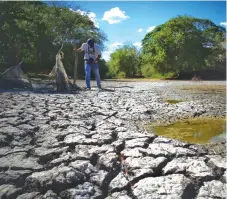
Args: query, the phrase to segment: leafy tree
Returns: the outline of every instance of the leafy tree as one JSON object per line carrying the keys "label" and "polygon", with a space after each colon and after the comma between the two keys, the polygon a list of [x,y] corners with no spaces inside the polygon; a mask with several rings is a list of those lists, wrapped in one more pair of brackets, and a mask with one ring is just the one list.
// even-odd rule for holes
{"label": "leafy tree", "polygon": [[99,65],[99,69],[100,75],[102,79],[106,78],[108,73],[108,67],[106,61],[104,59],[100,59]]}
{"label": "leafy tree", "polygon": [[225,29],[222,27],[216,25],[209,20],[203,19],[199,19],[187,16],[180,16],[175,18],[171,19],[164,24],[158,26],[151,32],[146,35],[142,42],[143,50],[143,66],[148,69],[143,69],[144,71],[149,70],[147,63],[152,67],[159,72],[163,74],[170,72],[178,73],[183,71],[187,72],[192,71],[197,71],[206,69],[208,67],[213,67],[217,64],[218,60],[213,57],[220,57],[220,61],[224,61],[223,53],[226,52],[221,44],[225,39]]}
{"label": "leafy tree", "polygon": [[138,51],[135,46],[128,44],[125,45],[119,48],[114,52],[110,55],[109,68],[109,74],[113,76],[118,76],[116,75],[121,74],[121,76],[129,77],[133,77],[136,73],[138,71],[139,63],[139,56]]}
{"label": "leafy tree", "polygon": [[[88,37],[93,37],[100,46],[104,49],[103,41],[106,41],[106,36],[102,31],[95,27],[94,22],[90,20],[87,15],[82,15],[79,13],[69,9],[63,6],[59,7],[52,5],[48,6],[47,4],[40,2],[31,2],[0,2],[0,44],[2,47],[0,50],[0,61],[1,69],[5,70],[6,68],[16,64],[23,59],[27,70],[35,72],[42,72],[49,73],[55,63],[55,56],[61,45],[63,36],[66,34],[64,46],[62,50],[64,53],[64,58],[63,62],[67,72],[69,72],[72,76],[75,58],[72,50],[73,46],[71,41],[77,41],[78,45],[80,45],[88,39]],[[79,72],[83,72],[83,58],[81,54],[79,61],[80,68]]]}

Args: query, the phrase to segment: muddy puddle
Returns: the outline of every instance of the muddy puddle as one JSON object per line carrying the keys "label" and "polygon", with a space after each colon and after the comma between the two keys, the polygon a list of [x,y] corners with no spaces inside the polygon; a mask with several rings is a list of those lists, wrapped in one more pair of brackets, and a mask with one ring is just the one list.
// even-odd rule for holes
{"label": "muddy puddle", "polygon": [[182,100],[174,100],[168,99],[164,101],[168,102],[166,103],[172,104],[176,104],[181,102],[185,102]]}
{"label": "muddy puddle", "polygon": [[166,137],[186,142],[200,144],[204,144],[216,142],[222,142],[226,140],[226,119],[222,118],[198,118],[196,119],[186,120],[177,122],[169,125],[163,125],[157,126],[153,124],[148,126],[147,126],[149,130],[151,130],[157,135]]}

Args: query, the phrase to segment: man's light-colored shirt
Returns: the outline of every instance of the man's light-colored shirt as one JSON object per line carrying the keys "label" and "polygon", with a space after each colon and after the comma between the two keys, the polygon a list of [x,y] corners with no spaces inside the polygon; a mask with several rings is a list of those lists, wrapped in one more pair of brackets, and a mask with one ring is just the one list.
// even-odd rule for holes
{"label": "man's light-colored shirt", "polygon": [[84,59],[88,59],[91,58],[95,59],[98,55],[101,55],[101,51],[98,45],[94,44],[94,48],[88,47],[90,46],[86,43],[83,43],[81,47],[80,48],[81,50],[85,52],[84,55]]}

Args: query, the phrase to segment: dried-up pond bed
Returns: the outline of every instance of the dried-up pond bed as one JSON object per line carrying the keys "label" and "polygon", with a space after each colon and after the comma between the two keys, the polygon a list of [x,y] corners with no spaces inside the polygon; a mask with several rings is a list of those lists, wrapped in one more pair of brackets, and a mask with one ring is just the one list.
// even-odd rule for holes
{"label": "dried-up pond bed", "polygon": [[[175,89],[179,86],[192,86],[191,82],[168,81],[136,82],[119,82],[103,81],[103,87],[109,89],[99,92],[95,90],[78,92],[77,94],[60,94],[25,92],[0,92],[0,198],[14,198],[21,199],[42,198],[65,199],[83,198],[90,199],[94,198],[107,199],[125,198],[130,199],[161,198],[182,198],[186,199],[215,198],[226,198],[226,171],[225,142],[213,144],[213,147],[206,145],[184,143],[177,140],[155,135],[138,127],[142,122],[149,123],[160,121],[170,124],[174,120],[208,116],[221,117],[225,116],[225,96],[219,93],[210,95],[199,93],[193,94],[185,90]],[[173,104],[166,103],[163,99],[185,99],[184,102]],[[225,82],[203,82],[204,85],[225,85]],[[85,81],[77,81],[78,85],[83,86]],[[96,82],[92,82],[93,87]]]}

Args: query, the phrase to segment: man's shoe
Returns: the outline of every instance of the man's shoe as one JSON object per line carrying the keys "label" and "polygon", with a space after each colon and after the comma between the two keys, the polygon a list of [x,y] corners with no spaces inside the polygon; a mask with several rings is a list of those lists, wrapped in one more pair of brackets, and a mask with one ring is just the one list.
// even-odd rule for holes
{"label": "man's shoe", "polygon": [[84,90],[91,90],[91,88],[87,87],[85,87]]}

